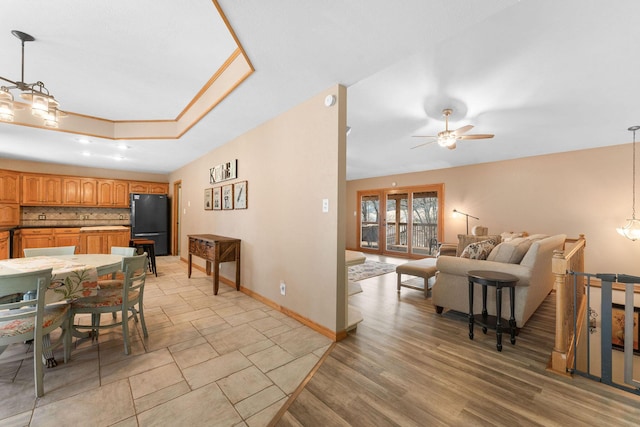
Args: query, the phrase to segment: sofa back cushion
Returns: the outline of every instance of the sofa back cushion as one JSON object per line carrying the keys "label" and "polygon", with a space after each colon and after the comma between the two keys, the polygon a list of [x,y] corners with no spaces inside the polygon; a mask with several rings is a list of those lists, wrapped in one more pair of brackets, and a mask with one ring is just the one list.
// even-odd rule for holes
{"label": "sofa back cushion", "polygon": [[[538,236],[532,238],[533,242],[529,250],[525,255],[519,264],[531,268],[542,268],[550,271],[550,267],[545,264],[550,263],[554,250],[563,248],[566,237],[564,234],[560,234],[540,239]],[[543,259],[543,262],[537,262]]]}
{"label": "sofa back cushion", "polygon": [[534,241],[520,237],[518,238],[514,238],[508,241],[505,241],[497,245],[491,252],[486,260],[506,263],[519,264],[531,246]]}
{"label": "sofa back cushion", "polygon": [[491,239],[497,244],[501,242],[501,238],[500,235],[492,235],[478,236],[466,234],[458,234],[458,244],[456,252],[456,256],[460,257],[464,250],[469,244]]}

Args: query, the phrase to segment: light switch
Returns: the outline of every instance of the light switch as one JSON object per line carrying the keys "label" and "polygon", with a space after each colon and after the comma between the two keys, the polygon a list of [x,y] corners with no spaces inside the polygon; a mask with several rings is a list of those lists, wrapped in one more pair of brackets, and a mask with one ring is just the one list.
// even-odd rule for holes
{"label": "light switch", "polygon": [[329,211],[329,199],[323,199],[322,202],[322,212],[324,213],[328,213]]}

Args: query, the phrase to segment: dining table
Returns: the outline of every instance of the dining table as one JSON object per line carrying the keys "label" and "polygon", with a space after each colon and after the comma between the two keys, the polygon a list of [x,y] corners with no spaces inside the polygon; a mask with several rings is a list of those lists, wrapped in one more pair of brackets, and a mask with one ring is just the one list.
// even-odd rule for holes
{"label": "dining table", "polygon": [[[50,304],[73,301],[74,299],[97,295],[98,287],[98,277],[114,273],[120,270],[123,256],[114,254],[75,254],[71,255],[52,255],[0,260],[0,288],[2,284],[2,276],[52,268],[52,279],[45,295],[45,303]],[[53,367],[57,365],[52,353],[43,354],[47,367]],[[49,343],[49,337],[45,335],[45,344]],[[30,298],[27,296],[19,296],[23,298]]]}

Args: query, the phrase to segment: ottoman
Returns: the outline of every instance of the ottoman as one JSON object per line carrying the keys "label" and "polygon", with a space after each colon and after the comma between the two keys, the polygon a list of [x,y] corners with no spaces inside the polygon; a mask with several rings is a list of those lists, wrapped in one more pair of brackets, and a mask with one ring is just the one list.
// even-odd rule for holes
{"label": "ottoman", "polygon": [[[435,276],[436,272],[436,258],[426,258],[418,260],[412,261],[396,266],[397,280],[397,291],[400,292],[401,286],[424,291],[425,298],[427,298],[429,289],[428,284],[428,279]],[[415,286],[408,284],[402,284],[401,277],[402,274],[420,277],[424,279],[424,287]]]}

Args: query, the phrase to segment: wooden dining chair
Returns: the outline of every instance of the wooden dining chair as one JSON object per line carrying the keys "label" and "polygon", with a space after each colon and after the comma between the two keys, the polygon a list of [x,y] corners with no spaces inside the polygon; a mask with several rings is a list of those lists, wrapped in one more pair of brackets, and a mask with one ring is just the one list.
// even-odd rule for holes
{"label": "wooden dining chair", "polygon": [[[52,350],[60,345],[64,345],[64,358],[65,364],[69,358],[71,346],[70,314],[69,305],[65,303],[45,305],[45,294],[52,278],[52,268],[37,271],[10,275],[3,275],[0,281],[0,301],[4,301],[1,297],[16,294],[25,294],[32,290],[37,295],[35,299],[10,302],[0,302],[0,352],[11,344],[33,340],[34,377],[36,396],[40,397],[44,395],[44,387],[43,383],[44,371],[43,351]],[[44,336],[60,327],[63,333],[54,343],[45,347]]]}
{"label": "wooden dining chair", "polygon": [[[139,315],[144,337],[149,337],[144,319],[143,302],[144,286],[146,278],[146,267],[147,253],[138,256],[124,257],[122,263],[122,269],[124,273],[124,282],[121,289],[99,289],[97,295],[78,299],[71,303],[71,319],[77,314],[87,313],[91,314],[91,325],[78,325],[72,320],[74,330],[80,332],[87,329],[91,331],[92,338],[97,338],[100,329],[122,326],[125,354],[130,354],[129,320],[133,318],[137,323]],[[115,313],[121,312],[121,321],[100,326],[100,317],[102,313]]]}
{"label": "wooden dining chair", "polygon": [[74,255],[76,248],[75,246],[64,246],[62,247],[57,247],[35,248],[27,248],[23,249],[24,255],[26,257],[44,256],[67,255]]}

